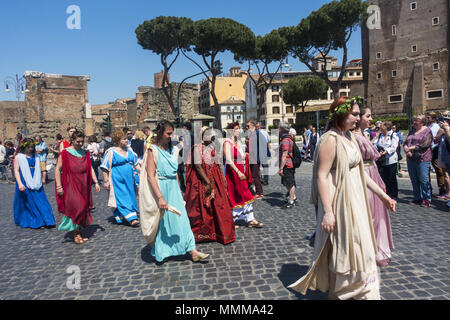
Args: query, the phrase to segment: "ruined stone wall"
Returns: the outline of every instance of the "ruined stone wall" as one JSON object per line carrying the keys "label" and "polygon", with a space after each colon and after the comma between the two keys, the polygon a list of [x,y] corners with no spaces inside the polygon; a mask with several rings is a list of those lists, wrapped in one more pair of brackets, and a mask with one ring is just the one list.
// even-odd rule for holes
{"label": "ruined stone wall", "polygon": [[[199,84],[183,84],[180,95],[181,107],[181,112],[183,119],[190,119],[195,115],[199,113]],[[178,89],[179,84],[176,84]]]}
{"label": "ruined stone wall", "polygon": [[88,92],[87,83],[90,79],[86,76],[72,76],[49,74],[41,72],[27,72],[25,74],[27,92],[25,95],[25,105],[23,126],[28,132],[28,136],[42,135],[44,141],[47,137],[52,144],[55,140],[55,135],[60,132],[64,137],[67,126],[74,126],[85,131],[85,118],[86,112],[85,108],[88,101]]}
{"label": "ruined stone wall", "polygon": [[[14,140],[17,133],[18,124],[17,101],[0,101],[0,139],[3,143],[8,140]],[[23,108],[24,105],[23,100],[21,103]]]}
{"label": "ruined stone wall", "polygon": [[118,129],[124,128],[124,127],[128,126],[127,108],[112,108],[108,110],[109,112],[110,117],[111,121],[111,125],[113,130]]}
{"label": "ruined stone wall", "polygon": [[[148,126],[152,127],[158,121],[165,119],[170,121],[174,121],[176,116],[177,100],[177,96],[179,84],[172,82],[175,110],[172,112],[162,89],[145,86],[139,87],[135,102],[133,101],[128,105],[129,111],[128,115],[130,120],[129,124],[133,125],[132,119],[136,118],[137,124],[137,128],[143,128],[144,126]],[[199,112],[199,88],[197,84],[184,84],[180,92],[181,112],[183,119],[189,119]]]}

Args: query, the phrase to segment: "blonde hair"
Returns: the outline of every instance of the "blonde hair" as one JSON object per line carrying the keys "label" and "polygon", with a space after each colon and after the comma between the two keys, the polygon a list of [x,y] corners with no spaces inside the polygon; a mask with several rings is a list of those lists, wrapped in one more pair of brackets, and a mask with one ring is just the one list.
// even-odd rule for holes
{"label": "blonde hair", "polygon": [[422,114],[420,114],[415,116],[414,115],[413,120],[416,119],[420,121],[425,125],[427,122],[426,116]]}
{"label": "blonde hair", "polygon": [[137,130],[135,133],[135,139],[142,140],[144,140],[145,135],[143,131]]}

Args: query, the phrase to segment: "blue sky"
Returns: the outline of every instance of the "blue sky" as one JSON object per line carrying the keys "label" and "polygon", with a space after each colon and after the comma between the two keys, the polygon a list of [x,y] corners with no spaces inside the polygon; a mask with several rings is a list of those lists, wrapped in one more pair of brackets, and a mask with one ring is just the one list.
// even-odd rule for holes
{"label": "blue sky", "polygon": [[[8,76],[21,75],[27,70],[70,75],[89,75],[92,80],[88,83],[90,104],[106,103],[117,98],[134,97],[138,86],[145,85],[153,85],[153,74],[161,70],[159,57],[148,50],[143,50],[137,43],[134,31],[139,24],[159,16],[184,16],[195,20],[213,17],[224,17],[231,18],[248,26],[256,35],[263,35],[279,27],[296,25],[312,11],[316,10],[329,1],[281,0],[237,0],[217,1],[193,0],[189,1],[177,0],[168,1],[150,0],[107,1],[103,0],[39,0],[17,0],[2,2],[0,14],[0,100],[15,100],[15,94],[5,92],[3,81]],[[171,81],[178,81],[198,71],[197,67],[185,58],[180,56],[171,71]],[[65,10],[71,5],[78,5],[81,10],[81,30],[70,30],[65,26],[69,15]],[[360,29],[352,37],[349,44],[349,59],[361,58],[361,46]],[[220,55],[226,73],[231,66],[238,65],[230,53],[224,53]],[[293,70],[306,70],[305,66],[290,57],[289,62]],[[201,77],[194,78],[189,82],[199,82]]]}

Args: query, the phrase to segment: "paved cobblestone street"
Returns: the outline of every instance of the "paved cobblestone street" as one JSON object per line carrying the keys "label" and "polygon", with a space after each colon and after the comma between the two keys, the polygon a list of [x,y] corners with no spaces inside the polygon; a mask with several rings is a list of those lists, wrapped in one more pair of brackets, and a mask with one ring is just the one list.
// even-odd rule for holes
{"label": "paved cobblestone street", "polygon": [[[206,263],[193,263],[188,256],[174,258],[161,265],[156,264],[150,254],[150,250],[139,229],[113,224],[112,211],[106,207],[107,193],[103,188],[100,194],[94,194],[94,200],[97,210],[93,213],[94,223],[89,228],[90,242],[76,246],[66,234],[55,229],[33,230],[16,227],[13,220],[14,185],[0,183],[1,216],[0,223],[0,299],[9,299],[231,299],[235,300],[244,299],[326,299],[327,295],[319,292],[310,292],[305,297],[290,290],[286,287],[305,274],[311,261],[313,249],[306,237],[315,229],[315,212],[309,201],[312,164],[304,163],[296,174],[298,204],[295,208],[283,210],[285,188],[281,186],[279,176],[272,177],[269,186],[265,186],[265,197],[255,203],[255,217],[266,225],[263,229],[251,229],[242,227],[238,229],[236,242],[225,246],[217,243],[198,244],[198,250],[212,255]],[[450,299],[450,280],[449,211],[444,202],[433,199],[432,208],[427,209],[407,204],[412,198],[410,179],[399,179],[400,199],[397,213],[391,213],[392,228],[395,247],[391,264],[381,271],[381,294],[383,299]],[[71,274],[66,271],[71,266],[79,266],[81,273],[81,289],[68,289],[66,283]],[[57,213],[53,181],[45,186],[48,198],[53,208],[57,224],[61,222],[61,215]]]}

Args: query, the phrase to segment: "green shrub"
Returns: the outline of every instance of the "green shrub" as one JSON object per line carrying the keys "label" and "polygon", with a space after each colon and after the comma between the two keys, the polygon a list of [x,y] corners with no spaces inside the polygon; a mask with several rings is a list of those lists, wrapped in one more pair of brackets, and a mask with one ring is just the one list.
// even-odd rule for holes
{"label": "green shrub", "polygon": [[374,117],[372,123],[373,124],[374,124],[378,121],[390,121],[395,125],[401,130],[408,130],[408,117],[404,116],[405,117]]}

